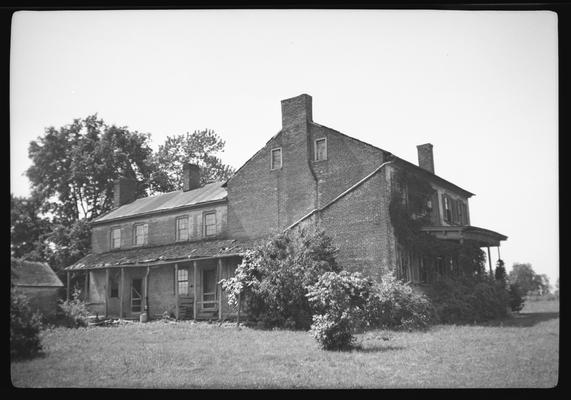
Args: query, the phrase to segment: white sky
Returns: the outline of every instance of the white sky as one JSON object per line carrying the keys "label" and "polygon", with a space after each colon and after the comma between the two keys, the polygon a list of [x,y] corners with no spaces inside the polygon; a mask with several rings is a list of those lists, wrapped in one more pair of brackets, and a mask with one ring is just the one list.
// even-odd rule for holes
{"label": "white sky", "polygon": [[[559,275],[558,174],[558,87],[557,14],[546,11],[253,11],[68,11],[17,12],[13,17],[10,77],[11,192],[22,197],[29,194],[29,183],[23,173],[30,165],[27,150],[30,141],[42,135],[46,126],[60,127],[97,112],[104,121],[151,134],[155,150],[167,136],[207,128],[215,130],[227,142],[223,160],[237,169],[281,128],[280,100],[305,93],[313,97],[313,121],[382,148],[417,164],[416,144],[433,143],[436,174],[476,194],[470,201],[471,223],[509,236],[500,251],[509,271],[514,262],[531,262],[536,273],[547,273],[553,285]],[[498,253],[492,248],[494,264]]]}

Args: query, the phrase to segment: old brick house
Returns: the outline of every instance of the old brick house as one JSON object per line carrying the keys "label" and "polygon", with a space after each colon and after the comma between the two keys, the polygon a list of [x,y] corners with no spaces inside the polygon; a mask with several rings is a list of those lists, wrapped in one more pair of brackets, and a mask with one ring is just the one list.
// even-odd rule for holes
{"label": "old brick house", "polygon": [[473,194],[434,174],[432,144],[418,145],[419,167],[381,149],[314,122],[312,118],[312,98],[306,94],[282,101],[282,128],[226,182],[214,182],[198,188],[199,167],[185,165],[183,190],[135,200],[131,197],[136,183],[125,179],[116,183],[115,209],[93,222],[92,253],[68,268],[69,272],[86,270],[85,285],[93,309],[110,316],[136,317],[146,308],[153,317],[168,311],[179,317],[206,318],[231,316],[235,311],[228,308],[218,280],[231,275],[240,261],[240,253],[257,241],[288,229],[298,229],[309,224],[323,228],[339,248],[339,262],[347,269],[361,271],[377,279],[384,270],[396,269],[398,277],[414,283],[427,282],[435,277],[425,272],[434,269],[443,274],[454,267],[454,259],[429,260],[440,264],[429,268],[426,258],[403,247],[396,241],[388,207],[395,190],[394,175],[403,169],[415,174],[435,190],[430,202],[430,223],[424,230],[442,240],[471,241],[482,247],[497,246],[507,237],[498,233],[470,225],[468,200]]}

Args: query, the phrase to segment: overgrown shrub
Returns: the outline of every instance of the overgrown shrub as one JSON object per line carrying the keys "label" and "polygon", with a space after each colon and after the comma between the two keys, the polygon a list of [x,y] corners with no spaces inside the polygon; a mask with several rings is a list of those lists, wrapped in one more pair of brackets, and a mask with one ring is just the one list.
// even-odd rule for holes
{"label": "overgrown shrub", "polygon": [[60,307],[59,320],[62,325],[73,328],[84,327],[88,325],[88,318],[89,312],[84,301],[81,300],[81,290],[77,289],[74,289],[71,300],[60,301],[59,309]]}
{"label": "overgrown shrub", "polygon": [[503,287],[490,278],[457,278],[447,277],[435,283],[427,290],[427,294],[434,307],[436,319],[442,323],[461,323],[478,322],[507,316],[507,309],[509,305],[509,295]]}
{"label": "overgrown shrub", "polygon": [[11,295],[10,318],[10,356],[15,359],[34,356],[40,352],[42,348],[39,334],[41,330],[41,316],[38,312],[33,312],[29,304],[27,297],[20,293],[15,288],[11,288]]}
{"label": "overgrown shrub", "polygon": [[519,312],[523,308],[525,301],[523,294],[523,292],[517,283],[513,283],[509,285],[509,306],[513,312]]}
{"label": "overgrown shrub", "polygon": [[419,329],[426,328],[430,323],[433,317],[433,311],[431,303],[427,297],[414,291],[409,285],[395,278],[391,272],[383,276],[380,283],[375,283],[371,294],[367,302],[366,315],[366,321],[369,327],[375,328],[392,329]]}
{"label": "overgrown shrub", "polygon": [[331,239],[321,231],[316,231],[310,228],[278,235],[266,244],[244,254],[242,263],[238,266],[234,276],[221,282],[223,288],[228,294],[228,301],[231,306],[237,306],[239,294],[244,299],[249,318],[262,322],[262,325],[269,327],[282,327],[300,329],[308,329],[312,322],[312,311],[307,298],[307,288],[316,282],[323,273],[330,271],[337,271],[341,269],[337,264],[335,258],[337,250],[332,244]]}
{"label": "overgrown shrub", "polygon": [[367,302],[374,284],[370,278],[364,278],[359,272],[351,273],[343,270],[339,273],[331,272],[324,273],[314,285],[310,286],[307,296],[315,311],[311,328],[311,332],[324,350],[340,350],[350,348],[354,340],[353,332],[363,325],[366,314]]}

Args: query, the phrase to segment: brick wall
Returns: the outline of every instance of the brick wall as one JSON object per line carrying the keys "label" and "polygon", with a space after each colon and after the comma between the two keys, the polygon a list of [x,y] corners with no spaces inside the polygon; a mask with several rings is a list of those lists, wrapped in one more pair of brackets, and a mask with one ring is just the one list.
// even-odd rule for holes
{"label": "brick wall", "polygon": [[115,222],[111,222],[94,226],[92,230],[92,253],[101,253],[110,249],[110,231],[112,227],[120,227],[121,231],[121,248],[133,248],[133,234],[135,224],[142,223],[148,223],[148,245],[159,245],[175,243],[176,233],[176,218],[183,216],[189,216],[191,221],[191,240],[201,239],[203,230],[203,213],[211,211],[216,211],[216,217],[218,238],[223,238],[226,236],[227,216],[227,206],[224,202],[214,205],[168,213],[151,216],[135,218],[123,221]]}

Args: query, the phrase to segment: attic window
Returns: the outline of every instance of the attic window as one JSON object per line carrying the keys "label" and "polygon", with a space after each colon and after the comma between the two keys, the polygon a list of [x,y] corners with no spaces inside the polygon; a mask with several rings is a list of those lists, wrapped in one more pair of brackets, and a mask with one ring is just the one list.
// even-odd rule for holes
{"label": "attic window", "polygon": [[314,153],[314,160],[316,161],[320,161],[327,160],[327,143],[326,138],[323,138],[315,140]]}
{"label": "attic window", "polygon": [[138,246],[147,244],[148,242],[148,224],[138,224],[134,226],[134,244]]}
{"label": "attic window", "polygon": [[281,148],[271,149],[271,170],[280,169],[282,166],[282,150]]}

